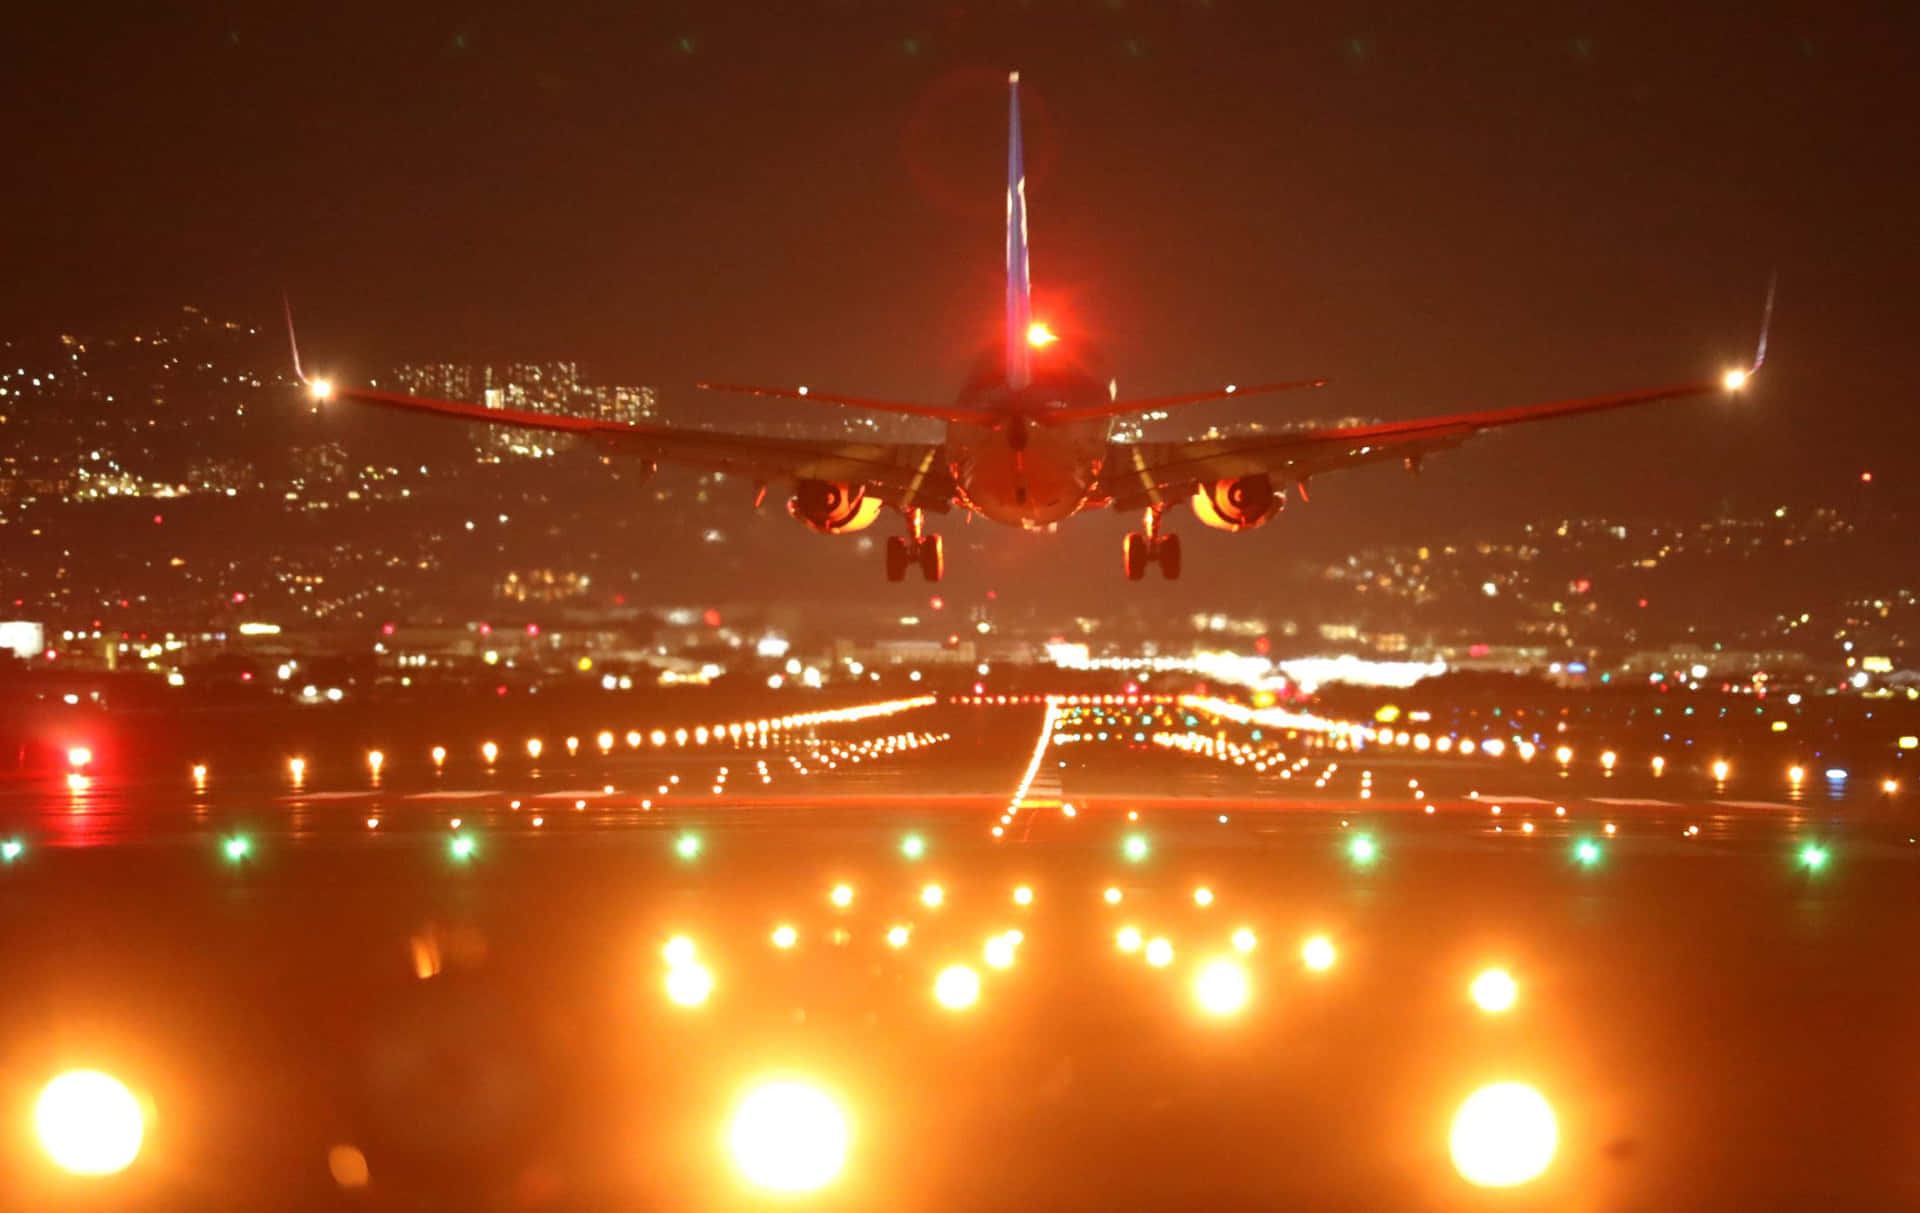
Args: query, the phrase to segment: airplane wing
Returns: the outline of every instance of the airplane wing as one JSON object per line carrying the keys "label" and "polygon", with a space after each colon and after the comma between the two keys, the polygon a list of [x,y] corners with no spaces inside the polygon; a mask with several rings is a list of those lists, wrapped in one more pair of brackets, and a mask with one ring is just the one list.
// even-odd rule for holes
{"label": "airplane wing", "polygon": [[830,439],[804,439],[741,434],[695,428],[634,424],[554,414],[495,409],[469,403],[418,397],[309,379],[306,383],[314,397],[485,424],[571,434],[587,439],[604,452],[648,461],[737,474],[762,483],[809,480],[863,486],[882,500],[904,510],[948,511],[957,497],[941,448],[936,444],[868,443]]}
{"label": "airplane wing", "polygon": [[1263,474],[1277,485],[1306,482],[1311,477],[1354,466],[1390,460],[1417,462],[1428,454],[1450,448],[1491,429],[1736,390],[1745,383],[1745,373],[1736,372],[1726,377],[1599,396],[1402,421],[1325,427],[1232,438],[1178,442],[1112,444],[1103,465],[1097,497],[1106,499],[1116,510],[1138,509],[1186,499],[1199,485]]}

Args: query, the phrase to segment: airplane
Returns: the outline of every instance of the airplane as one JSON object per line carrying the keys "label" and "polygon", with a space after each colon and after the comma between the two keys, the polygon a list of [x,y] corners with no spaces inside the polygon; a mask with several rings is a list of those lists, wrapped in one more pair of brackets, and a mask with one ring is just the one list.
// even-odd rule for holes
{"label": "airplane", "polygon": [[942,537],[927,530],[926,516],[960,509],[998,523],[1040,530],[1097,507],[1141,514],[1143,527],[1124,536],[1124,576],[1137,582],[1155,565],[1168,581],[1182,573],[1180,537],[1166,528],[1165,510],[1185,500],[1202,525],[1235,533],[1271,522],[1286,506],[1288,484],[1304,502],[1313,476],[1392,459],[1416,472],[1424,458],[1487,431],[1514,425],[1743,389],[1764,363],[1773,302],[1771,283],[1752,366],[1713,378],[1617,393],[1411,420],[1299,428],[1248,436],[1185,441],[1122,442],[1112,439],[1114,419],[1209,401],[1323,386],[1321,378],[1218,387],[1150,398],[1121,398],[1096,349],[1069,333],[1057,333],[1033,312],[1029,270],[1027,205],[1017,73],[1010,76],[1004,339],[979,356],[953,405],[928,405],[787,387],[702,383],[705,389],[805,400],[946,422],[943,442],[897,443],[771,437],[498,409],[339,384],[303,371],[288,304],[287,321],[296,376],[317,400],[335,399],[487,424],[582,435],[608,455],[742,474],[761,486],[790,482],[789,513],[814,531],[837,535],[865,530],[891,507],[906,525],[885,544],[885,576],[898,583],[916,566],[926,581],[938,582],[945,571]]}

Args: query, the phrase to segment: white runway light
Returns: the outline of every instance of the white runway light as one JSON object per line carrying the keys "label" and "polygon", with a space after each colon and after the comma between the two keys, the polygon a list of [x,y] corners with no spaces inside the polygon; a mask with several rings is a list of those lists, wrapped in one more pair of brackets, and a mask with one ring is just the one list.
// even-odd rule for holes
{"label": "white runway light", "polygon": [[1514,1187],[1535,1179],[1548,1168],[1557,1147],[1557,1123],[1548,1101],[1530,1086],[1515,1082],[1502,1082],[1479,1088],[1464,1102],[1454,1118],[1449,1142],[1452,1159],[1459,1174],[1471,1184],[1484,1187]]}
{"label": "white runway light", "polygon": [[77,1070],[60,1075],[45,1087],[34,1108],[34,1126],[42,1146],[57,1166],[73,1174],[97,1176],[112,1174],[128,1168],[138,1154],[144,1134],[144,1119],[137,1101],[123,1084],[106,1074],[90,1070]]}
{"label": "white runway light", "polygon": [[832,1098],[809,1083],[777,1080],[755,1088],[736,1110],[729,1132],[729,1144],[735,1162],[742,1174],[755,1185],[775,1192],[800,1193],[816,1191],[831,1182],[843,1168],[851,1139],[846,1117]]}

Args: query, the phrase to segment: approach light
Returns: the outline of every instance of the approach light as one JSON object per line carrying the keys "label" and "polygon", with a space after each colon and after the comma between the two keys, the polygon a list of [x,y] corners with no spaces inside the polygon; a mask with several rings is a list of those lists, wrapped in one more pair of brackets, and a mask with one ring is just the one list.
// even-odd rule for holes
{"label": "approach light", "polygon": [[1045,322],[1035,321],[1030,324],[1027,331],[1027,339],[1030,345],[1036,348],[1042,348],[1057,341],[1058,337],[1053,333]]}
{"label": "approach light", "polygon": [[1214,895],[1210,888],[1203,886],[1195,889],[1193,895],[1193,899],[1196,905],[1203,908],[1210,906],[1214,900]]}
{"label": "approach light", "polygon": [[1155,968],[1163,968],[1171,964],[1174,957],[1173,945],[1163,937],[1157,937],[1146,944],[1144,952],[1147,963]]}
{"label": "approach light", "polygon": [[249,855],[251,848],[250,841],[243,835],[228,838],[223,844],[223,853],[230,862],[239,862],[245,859]]}
{"label": "approach light", "polygon": [[1356,864],[1365,865],[1370,863],[1376,858],[1377,852],[1376,845],[1369,836],[1363,834],[1355,837],[1349,845],[1348,849],[1350,857]]}
{"label": "approach light", "polygon": [[1231,938],[1231,941],[1235,949],[1243,954],[1250,953],[1257,944],[1257,937],[1251,929],[1246,927],[1236,929]]}
{"label": "approach light", "polygon": [[1146,839],[1142,835],[1135,834],[1127,837],[1123,845],[1123,854],[1131,861],[1138,862],[1144,859],[1148,853],[1149,847]]}
{"label": "approach light", "polygon": [[980,978],[972,968],[961,964],[956,964],[943,969],[936,979],[934,991],[936,1000],[943,1006],[952,1010],[961,1010],[972,1006],[978,1001],[980,990]]}
{"label": "approach light", "polygon": [[1818,871],[1825,866],[1829,856],[1827,850],[1817,843],[1809,843],[1802,848],[1799,854],[1799,863],[1811,872]]}
{"label": "approach light", "polygon": [[669,966],[673,967],[691,963],[695,959],[696,946],[691,938],[684,936],[674,936],[663,948],[663,957]]}
{"label": "approach light", "polygon": [[330,380],[323,378],[318,378],[310,381],[309,388],[312,397],[317,401],[324,401],[331,398],[334,388]]}
{"label": "approach light", "polygon": [[67,756],[70,766],[77,770],[86,767],[92,760],[92,752],[85,747],[77,746],[69,749]]}
{"label": "approach light", "polygon": [[473,839],[464,835],[455,835],[450,844],[450,853],[455,860],[464,862],[470,859],[475,853],[476,845]]}
{"label": "approach light", "polygon": [[1010,935],[1002,934],[989,937],[984,946],[983,959],[988,966],[995,969],[1006,969],[1011,967],[1015,958],[1015,941]]}
{"label": "approach light", "polygon": [[676,841],[675,846],[676,854],[683,860],[692,860],[699,855],[701,848],[701,841],[696,834],[689,833],[681,835]]}
{"label": "approach light", "polygon": [[851,905],[854,896],[854,892],[851,886],[846,884],[839,884],[834,887],[830,894],[830,901],[835,907],[844,909]]}
{"label": "approach light", "polygon": [[1598,844],[1589,839],[1582,839],[1576,845],[1574,854],[1577,862],[1584,866],[1592,866],[1598,862],[1601,856],[1601,851]]}
{"label": "approach light", "polygon": [[1034,897],[1033,890],[1028,886],[1023,885],[1016,888],[1013,893],[1013,900],[1016,904],[1024,907],[1032,904]]}
{"label": "approach light", "polygon": [[1202,1009],[1212,1015],[1225,1016],[1236,1014],[1246,1006],[1251,994],[1250,982],[1245,968],[1234,960],[1218,959],[1209,962],[1201,969],[1194,981],[1194,996]]}
{"label": "approach light", "polygon": [[1748,381],[1748,372],[1736,369],[1727,371],[1723,377],[1723,385],[1727,391],[1736,392],[1742,389]]}
{"label": "approach light", "polygon": [[762,1084],[750,1092],[735,1111],[727,1137],[735,1165],[751,1184],[780,1193],[802,1193],[818,1190],[833,1180],[844,1166],[851,1136],[846,1116],[832,1098],[815,1086],[799,1081],[776,1081]]}
{"label": "approach light", "polygon": [[1730,774],[1730,764],[1724,760],[1717,760],[1712,765],[1712,772],[1716,782],[1725,782]]}
{"label": "approach light", "polygon": [[1336,950],[1330,940],[1324,935],[1318,935],[1307,940],[1302,948],[1302,959],[1307,968],[1316,972],[1323,972],[1331,968],[1336,958]]}
{"label": "approach light", "polygon": [[144,1120],[138,1101],[120,1081],[106,1074],[91,1070],[75,1070],[59,1075],[44,1087],[34,1107],[33,1122],[42,1147],[60,1169],[77,1175],[102,1176],[125,1170],[138,1155],[144,1132]]}
{"label": "approach light", "polygon": [[910,834],[902,841],[901,848],[902,854],[909,859],[920,859],[924,854],[926,849],[924,840],[919,836]]}
{"label": "approach light", "polygon": [[690,960],[671,967],[665,980],[665,987],[668,998],[675,1004],[686,1007],[702,1005],[710,996],[714,983],[711,973],[704,966]]}
{"label": "approach light", "polygon": [[895,925],[890,927],[886,935],[886,940],[889,946],[896,948],[904,947],[908,943],[910,935],[910,929],[903,925]]}
{"label": "approach light", "polygon": [[1512,977],[1504,970],[1496,968],[1487,970],[1478,975],[1470,986],[1470,993],[1473,1000],[1482,1010],[1491,1013],[1501,1013],[1511,1009],[1517,999],[1517,986]]}
{"label": "approach light", "polygon": [[1139,951],[1143,942],[1141,932],[1133,926],[1127,926],[1120,929],[1116,935],[1116,945],[1121,952],[1130,954]]}
{"label": "approach light", "polygon": [[941,885],[933,882],[923,887],[920,896],[921,903],[929,908],[936,908],[944,903],[944,891]]}
{"label": "approach light", "polygon": [[784,950],[792,949],[797,942],[797,929],[787,924],[782,924],[773,931],[771,938],[773,945],[777,948]]}
{"label": "approach light", "polygon": [[1536,1090],[1522,1083],[1502,1082],[1479,1088],[1461,1106],[1454,1119],[1448,1145],[1457,1172],[1470,1183],[1482,1187],[1513,1187],[1535,1179],[1550,1165],[1557,1143],[1557,1125],[1550,1105]]}

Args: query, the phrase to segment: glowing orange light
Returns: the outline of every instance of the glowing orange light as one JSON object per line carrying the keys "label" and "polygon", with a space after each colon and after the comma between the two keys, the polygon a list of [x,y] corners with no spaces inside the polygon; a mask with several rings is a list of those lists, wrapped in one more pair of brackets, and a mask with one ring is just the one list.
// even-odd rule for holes
{"label": "glowing orange light", "polygon": [[329,379],[322,378],[311,381],[310,390],[312,397],[316,400],[323,401],[328,399],[332,396],[334,388]]}
{"label": "glowing orange light", "polygon": [[77,746],[70,749],[67,756],[71,766],[76,769],[85,767],[92,760],[92,753],[86,748]]}
{"label": "glowing orange light", "polygon": [[1035,321],[1028,326],[1027,339],[1031,346],[1038,348],[1054,343],[1058,338],[1043,321]]}

